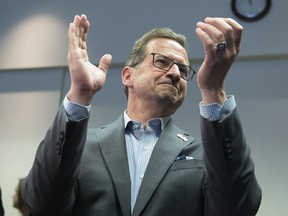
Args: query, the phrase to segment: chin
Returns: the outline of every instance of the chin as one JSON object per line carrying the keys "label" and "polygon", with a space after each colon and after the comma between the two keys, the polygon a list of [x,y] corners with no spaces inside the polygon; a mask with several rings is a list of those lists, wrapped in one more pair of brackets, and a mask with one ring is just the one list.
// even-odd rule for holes
{"label": "chin", "polygon": [[184,98],[180,98],[177,96],[170,94],[165,94],[158,98],[159,100],[158,99],[159,104],[164,105],[167,107],[168,107],[172,110],[174,110],[174,112],[180,107],[184,100]]}

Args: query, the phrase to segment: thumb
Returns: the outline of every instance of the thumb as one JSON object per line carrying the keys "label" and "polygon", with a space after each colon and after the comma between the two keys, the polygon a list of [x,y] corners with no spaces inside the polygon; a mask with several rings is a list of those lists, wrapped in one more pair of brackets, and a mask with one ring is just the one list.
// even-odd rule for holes
{"label": "thumb", "polygon": [[110,66],[112,60],[112,56],[109,54],[105,54],[105,56],[104,54],[100,60],[98,68],[104,72],[107,73],[108,70]]}

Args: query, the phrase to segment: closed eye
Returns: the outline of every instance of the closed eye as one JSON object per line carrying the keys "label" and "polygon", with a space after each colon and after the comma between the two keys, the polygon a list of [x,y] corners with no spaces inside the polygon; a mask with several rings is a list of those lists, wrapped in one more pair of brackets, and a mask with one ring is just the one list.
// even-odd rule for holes
{"label": "closed eye", "polygon": [[164,68],[164,69],[167,68],[167,70],[170,66],[171,62],[171,60],[167,58],[159,58],[155,59],[154,63],[157,67]]}
{"label": "closed eye", "polygon": [[181,74],[184,76],[186,77],[184,78],[187,78],[189,69],[188,68],[186,65],[181,64],[177,63],[177,65]]}

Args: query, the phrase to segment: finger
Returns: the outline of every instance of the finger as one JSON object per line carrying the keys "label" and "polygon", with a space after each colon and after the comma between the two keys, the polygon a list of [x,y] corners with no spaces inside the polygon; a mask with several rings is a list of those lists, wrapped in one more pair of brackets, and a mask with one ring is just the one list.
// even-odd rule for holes
{"label": "finger", "polygon": [[197,35],[201,42],[206,54],[210,56],[212,53],[213,55],[212,51],[214,46],[214,43],[210,36],[204,31],[203,31],[201,27],[197,27],[196,30],[195,29]]}
{"label": "finger", "polygon": [[105,54],[100,60],[98,68],[104,72],[107,73],[108,70],[110,66],[112,60],[112,56],[109,54]]}
{"label": "finger", "polygon": [[198,22],[197,25],[199,27],[204,31],[206,32],[206,33],[211,39],[214,43],[218,43],[226,41],[225,36],[222,31],[218,26],[213,23],[205,22],[206,23],[200,22]]}
{"label": "finger", "polygon": [[226,38],[222,41],[226,41],[228,45],[232,48],[236,47],[236,48],[239,53],[239,50],[243,28],[241,25],[232,19],[230,18],[206,18],[205,21],[206,22],[212,25],[221,31],[223,35]]}
{"label": "finger", "polygon": [[219,39],[218,41],[214,40],[215,43],[223,42],[229,40],[230,40],[231,36],[233,35],[233,31],[232,27],[221,18],[211,18],[207,17],[209,18],[205,18],[205,22],[211,26],[210,29],[215,31],[211,32],[212,34],[213,32],[215,36],[214,37]]}
{"label": "finger", "polygon": [[86,15],[80,15],[82,16],[76,15],[72,23],[70,23],[68,33],[68,47],[69,45],[68,58],[72,53],[72,52],[78,49],[78,48],[87,50],[87,35],[90,25],[89,21],[87,19]]}
{"label": "finger", "polygon": [[226,18],[223,20],[233,28],[233,29],[235,44],[235,46],[239,48],[240,46],[242,35],[244,28],[239,23],[234,20],[230,18]]}
{"label": "finger", "polygon": [[83,37],[85,33],[87,33],[89,26],[89,22],[86,16],[87,15],[82,14],[80,18],[79,25],[79,37],[83,38],[81,37]]}
{"label": "finger", "polygon": [[74,30],[75,37],[79,37],[79,29],[80,21],[81,19],[79,15],[75,15],[73,23],[75,27],[75,32]]}
{"label": "finger", "polygon": [[79,44],[78,38],[77,38],[78,33],[78,29],[80,18],[77,14],[74,18],[73,22],[71,24],[70,22],[68,33],[68,38],[69,46],[70,50],[73,50],[78,48]]}
{"label": "finger", "polygon": [[215,27],[221,31],[223,32],[230,31],[228,30],[232,28],[231,27],[225,20],[225,18],[216,18],[206,17],[205,19],[205,23],[209,24]]}
{"label": "finger", "polygon": [[68,36],[69,46],[70,50],[73,50],[77,48],[77,42],[75,38],[75,30],[76,28],[74,23],[70,23],[68,32]]}
{"label": "finger", "polygon": [[83,27],[80,29],[81,33],[80,31],[81,37],[80,37],[81,39],[81,43],[82,41],[81,48],[88,50],[87,49],[87,38],[88,32],[90,25],[89,21],[87,20],[86,20]]}

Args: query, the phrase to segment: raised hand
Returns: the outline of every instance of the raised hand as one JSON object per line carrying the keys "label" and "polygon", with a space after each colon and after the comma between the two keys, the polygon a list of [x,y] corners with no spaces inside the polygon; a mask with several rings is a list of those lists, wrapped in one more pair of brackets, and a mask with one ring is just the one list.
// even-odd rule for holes
{"label": "raised hand", "polygon": [[70,71],[71,81],[71,87],[67,95],[68,99],[73,102],[84,105],[90,104],[91,100],[95,93],[101,89],[104,84],[106,79],[106,75],[110,65],[112,58],[112,56],[108,54],[104,55],[101,59],[98,67],[92,64],[89,60],[87,48],[87,35],[90,25],[88,20],[85,15],[75,15],[73,23],[70,23],[68,34],[69,46],[67,58],[68,66]]}
{"label": "raised hand", "polygon": [[226,98],[224,86],[224,81],[227,74],[230,68],[239,52],[240,48],[240,44],[243,27],[235,21],[229,18],[206,18],[204,22],[198,22],[197,25],[196,32],[201,41],[204,48],[205,53],[205,57],[204,61],[199,70],[197,77],[198,85],[202,94],[202,98],[204,103],[218,103],[222,104]]}

